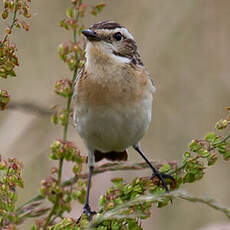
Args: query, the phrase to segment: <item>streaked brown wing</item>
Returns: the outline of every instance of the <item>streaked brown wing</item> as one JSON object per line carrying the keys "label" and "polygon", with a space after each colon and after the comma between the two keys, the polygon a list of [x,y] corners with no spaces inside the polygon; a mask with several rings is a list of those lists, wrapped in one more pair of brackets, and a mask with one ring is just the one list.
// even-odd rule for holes
{"label": "streaked brown wing", "polygon": [[78,81],[83,73],[84,72],[85,66],[83,65],[81,69],[77,72],[74,82],[73,87],[75,91],[76,89],[76,85]]}

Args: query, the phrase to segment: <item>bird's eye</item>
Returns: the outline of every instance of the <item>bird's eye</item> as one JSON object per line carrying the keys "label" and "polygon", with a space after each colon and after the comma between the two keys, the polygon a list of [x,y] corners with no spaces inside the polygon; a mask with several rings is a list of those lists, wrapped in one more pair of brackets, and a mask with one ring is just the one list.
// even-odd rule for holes
{"label": "bird's eye", "polygon": [[122,38],[123,37],[121,33],[119,32],[116,33],[112,36],[118,41],[120,41]]}

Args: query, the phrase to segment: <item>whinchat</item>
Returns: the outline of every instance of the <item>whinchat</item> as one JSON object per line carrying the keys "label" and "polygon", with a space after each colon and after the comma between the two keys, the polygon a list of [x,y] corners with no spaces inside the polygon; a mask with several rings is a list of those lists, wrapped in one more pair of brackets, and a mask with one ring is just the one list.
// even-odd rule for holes
{"label": "whinchat", "polygon": [[91,178],[94,166],[96,160],[102,157],[115,160],[126,158],[126,149],[132,146],[142,157],[146,161],[153,171],[152,177],[157,176],[166,190],[168,190],[163,177],[166,176],[159,173],[158,171],[145,156],[141,149],[139,144],[150,124],[151,118],[153,95],[155,87],[149,73],[146,69],[141,59],[137,46],[133,37],[126,28],[115,22],[109,21],[103,21],[95,24],[88,29],[81,31],[86,38],[86,50],[85,48],[86,60],[84,66],[78,74],[75,81],[73,97],[74,121],[76,128],[84,142],[88,151],[88,161],[89,169],[88,186],[86,200],[84,207],[84,212],[90,217],[92,214],[89,204],[89,194]]}

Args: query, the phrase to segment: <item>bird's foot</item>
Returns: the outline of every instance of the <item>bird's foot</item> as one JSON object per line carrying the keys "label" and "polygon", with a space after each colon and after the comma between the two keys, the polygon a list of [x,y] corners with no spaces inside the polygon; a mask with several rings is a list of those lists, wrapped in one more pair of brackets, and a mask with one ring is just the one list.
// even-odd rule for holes
{"label": "bird's foot", "polygon": [[[170,191],[165,181],[165,179],[169,179],[173,181],[174,185],[176,183],[175,179],[170,175],[169,174],[161,173],[158,171],[155,172],[154,171],[151,177],[151,179],[154,179],[155,177],[159,177],[158,178],[162,184],[162,185],[168,194]],[[171,198],[170,197],[170,201],[173,206],[173,202]]]}
{"label": "bird's foot", "polygon": [[90,222],[92,218],[96,213],[95,211],[91,211],[91,209],[89,205],[87,205],[89,204],[85,205],[83,209],[83,214],[84,212],[87,216],[89,220]]}
{"label": "bird's foot", "polygon": [[89,221],[91,221],[93,216],[97,213],[95,211],[91,211],[91,209],[89,205],[87,204],[85,205],[84,205],[83,209],[83,213],[81,215],[78,219],[76,223],[78,224],[81,219],[83,214],[86,214]]}
{"label": "bird's foot", "polygon": [[152,173],[151,179],[154,179],[155,177],[159,177],[158,178],[162,184],[162,185],[166,191],[168,193],[169,193],[169,189],[165,181],[165,179],[170,179],[174,184],[175,182],[175,178],[174,180],[173,176],[170,175],[165,173],[160,173],[158,170],[157,172],[153,172],[153,175]]}

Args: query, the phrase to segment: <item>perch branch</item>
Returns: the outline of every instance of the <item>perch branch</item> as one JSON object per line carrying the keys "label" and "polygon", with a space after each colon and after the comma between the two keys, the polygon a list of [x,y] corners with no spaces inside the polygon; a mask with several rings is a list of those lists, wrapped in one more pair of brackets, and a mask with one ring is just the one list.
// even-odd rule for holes
{"label": "perch branch", "polygon": [[[102,165],[95,168],[93,175],[95,175],[110,171],[118,171],[137,170],[142,170],[149,167],[148,166],[145,162],[141,162],[143,163],[135,163],[131,164],[123,163],[108,163],[102,164]],[[84,173],[86,174],[77,175],[68,180],[64,181],[62,184],[63,187],[70,186],[74,184],[80,179],[84,179],[88,177],[88,173]],[[23,204],[19,207],[16,209],[16,213],[20,213],[23,211],[24,207],[32,203],[44,200],[44,197],[40,195],[37,195],[30,200]],[[158,163],[154,161],[151,162],[158,168],[162,167],[162,163]],[[174,162],[169,162],[169,164],[176,165],[176,163]]]}
{"label": "perch branch", "polygon": [[[198,197],[191,195],[184,191],[181,191],[177,190],[179,191],[174,191],[169,193],[165,193],[160,195],[153,194],[145,195],[139,197],[133,200],[118,206],[117,207],[102,214],[100,214],[96,215],[90,223],[87,229],[92,229],[105,220],[112,219],[128,218],[131,217],[121,213],[125,210],[131,206],[137,205],[142,203],[145,202],[154,202],[161,201],[165,198],[177,198],[185,200],[196,203],[202,203],[214,209],[223,213],[230,219],[230,208],[222,206],[216,203],[212,198],[202,197]],[[132,218],[134,217],[133,215]]]}

